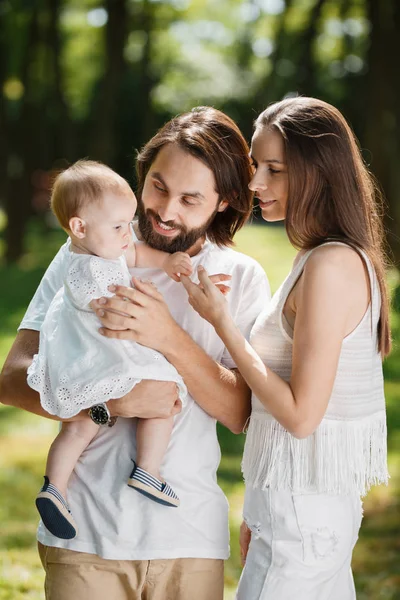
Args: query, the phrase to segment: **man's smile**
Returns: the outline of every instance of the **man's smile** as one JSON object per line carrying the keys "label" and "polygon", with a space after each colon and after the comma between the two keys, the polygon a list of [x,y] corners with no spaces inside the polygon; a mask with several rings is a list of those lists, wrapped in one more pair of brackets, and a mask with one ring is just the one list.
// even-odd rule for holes
{"label": "man's smile", "polygon": [[171,237],[175,235],[179,230],[178,228],[169,226],[160,221],[159,221],[152,215],[151,214],[151,219],[153,227],[154,230],[161,235],[168,236],[166,237]]}

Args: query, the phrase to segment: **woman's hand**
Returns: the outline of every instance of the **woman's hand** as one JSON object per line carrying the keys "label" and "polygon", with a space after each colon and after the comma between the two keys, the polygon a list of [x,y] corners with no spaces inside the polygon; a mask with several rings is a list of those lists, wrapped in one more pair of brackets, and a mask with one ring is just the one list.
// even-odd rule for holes
{"label": "woman's hand", "polygon": [[245,564],[249,546],[251,539],[251,531],[246,524],[244,520],[240,526],[239,543],[240,545],[241,563],[243,567]]}
{"label": "woman's hand", "polygon": [[102,298],[92,301],[90,305],[95,312],[103,326],[100,332],[106,337],[134,341],[165,354],[180,327],[173,318],[161,294],[153,284],[133,278],[135,289],[122,286],[110,286],[109,289],[116,294],[110,298]]}
{"label": "woman's hand", "polygon": [[229,316],[228,305],[224,296],[228,288],[222,284],[222,286],[217,285],[218,282],[228,281],[232,276],[221,274],[209,277],[203,266],[199,266],[198,269],[199,284],[195,284],[187,277],[181,275],[181,281],[187,291],[189,304],[206,320],[216,327],[225,319]]}

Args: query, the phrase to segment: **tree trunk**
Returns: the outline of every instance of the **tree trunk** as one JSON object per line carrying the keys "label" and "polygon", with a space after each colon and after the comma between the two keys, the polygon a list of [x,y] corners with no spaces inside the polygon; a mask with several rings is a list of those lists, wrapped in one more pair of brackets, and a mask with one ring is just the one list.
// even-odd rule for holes
{"label": "tree trunk", "polygon": [[61,59],[62,46],[59,23],[62,0],[48,0],[49,16],[49,49],[51,53],[52,70],[53,79],[49,101],[50,100],[52,107],[52,120],[50,124],[53,143],[52,155],[49,160],[61,158],[67,158],[70,162],[74,157],[74,130],[63,91],[62,72],[60,63]]}
{"label": "tree trunk", "polygon": [[37,123],[37,118],[30,97],[30,68],[35,48],[39,38],[38,19],[38,8],[36,4],[31,11],[21,67],[20,80],[24,88],[19,115],[7,119],[8,156],[7,163],[7,178],[5,202],[5,206],[8,222],[5,238],[7,246],[6,253],[6,259],[8,263],[14,262],[22,255],[24,237],[26,225],[31,213],[31,202],[32,188],[30,180],[33,168],[33,159],[35,155],[35,139],[32,125]]}
{"label": "tree trunk", "polygon": [[91,134],[90,151],[91,158],[98,159],[110,165],[114,165],[116,153],[116,129],[115,125],[122,79],[126,68],[124,53],[127,35],[127,13],[126,0],[106,0],[106,9],[108,13],[108,20],[105,31],[106,38],[105,43],[105,56],[106,64],[105,73],[100,85],[97,103],[94,108],[94,116],[92,124],[93,129]]}
{"label": "tree trunk", "polygon": [[391,248],[396,265],[400,266],[400,219],[398,162],[400,158],[399,145],[397,138],[396,117],[400,117],[398,105],[400,101],[398,67],[396,63],[400,50],[400,45],[394,24],[395,8],[397,0],[393,0],[383,3],[372,0],[367,0],[369,18],[371,25],[370,45],[368,59],[369,69],[366,92],[367,116],[365,144],[371,153],[371,168],[383,188],[388,204],[390,217],[386,218],[386,226],[388,234],[388,242]]}

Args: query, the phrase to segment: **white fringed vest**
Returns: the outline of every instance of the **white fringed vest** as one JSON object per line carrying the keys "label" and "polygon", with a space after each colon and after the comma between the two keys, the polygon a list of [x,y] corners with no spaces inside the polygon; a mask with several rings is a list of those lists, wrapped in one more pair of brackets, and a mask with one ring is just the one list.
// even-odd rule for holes
{"label": "white fringed vest", "polygon": [[[295,492],[310,491],[333,493],[358,493],[363,496],[372,485],[388,482],[386,439],[386,418],[381,355],[377,352],[377,325],[379,320],[381,303],[379,287],[375,273],[367,256],[360,252],[367,266],[371,285],[371,302],[363,318],[354,331],[343,340],[337,372],[332,392],[324,418],[314,433],[304,439],[297,439],[281,426],[267,411],[260,401],[253,395],[252,400],[252,411],[247,436],[242,465],[246,486],[264,488],[269,486],[277,490],[289,489]],[[290,380],[292,364],[292,337],[283,313],[284,306],[290,292],[303,271],[306,262],[313,250],[302,255],[265,310],[258,318],[251,333],[251,344],[265,364],[286,381]]]}

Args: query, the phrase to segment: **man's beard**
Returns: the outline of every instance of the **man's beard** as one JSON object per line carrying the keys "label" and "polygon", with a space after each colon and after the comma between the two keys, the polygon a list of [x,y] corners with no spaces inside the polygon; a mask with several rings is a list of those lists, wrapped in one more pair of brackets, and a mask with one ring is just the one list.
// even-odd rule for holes
{"label": "man's beard", "polygon": [[[142,201],[138,199],[138,208],[137,212],[138,218],[138,227],[143,241],[153,248],[162,251],[170,253],[181,252],[186,252],[201,238],[205,236],[214,218],[218,211],[218,205],[212,214],[203,225],[197,228],[189,230],[184,226],[176,224],[174,221],[162,221],[156,212],[151,209],[145,210]],[[180,231],[175,237],[170,238],[154,231],[151,218],[158,223],[162,223],[168,227],[172,227]]]}

